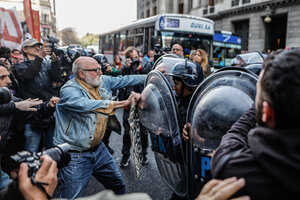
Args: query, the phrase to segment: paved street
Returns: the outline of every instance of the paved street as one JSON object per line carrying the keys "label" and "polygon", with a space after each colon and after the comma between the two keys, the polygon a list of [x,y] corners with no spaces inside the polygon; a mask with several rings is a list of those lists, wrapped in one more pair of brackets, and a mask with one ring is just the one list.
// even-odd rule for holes
{"label": "paved street", "polygon": [[[126,169],[120,169],[122,173],[126,183],[126,193],[140,192],[144,192],[149,194],[153,200],[166,200],[170,198],[172,194],[171,190],[167,187],[161,178],[158,171],[155,161],[154,155],[150,149],[151,145],[150,138],[149,139],[149,148],[148,153],[149,164],[143,167],[141,171],[139,180],[135,180],[134,164],[132,159],[129,165]],[[110,141],[111,146],[115,151],[113,156],[118,165],[121,159],[122,137],[116,133],[112,133]],[[89,183],[85,194],[86,196],[94,194],[105,189],[93,176]],[[121,110],[117,110],[117,116],[121,123]],[[58,197],[59,193],[59,186],[55,193],[55,197]]]}

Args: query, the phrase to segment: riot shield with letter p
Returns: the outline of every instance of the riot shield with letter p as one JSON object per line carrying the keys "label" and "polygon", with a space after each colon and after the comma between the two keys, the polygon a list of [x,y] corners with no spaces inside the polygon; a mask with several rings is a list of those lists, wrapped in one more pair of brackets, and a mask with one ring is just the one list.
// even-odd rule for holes
{"label": "riot shield with letter p", "polygon": [[190,139],[188,153],[189,160],[188,165],[189,175],[188,179],[189,185],[189,194],[192,199],[196,198],[205,183],[211,179],[210,166],[210,162],[213,151],[217,148],[220,143],[222,136],[229,130],[233,123],[239,119],[252,105],[254,103],[256,92],[256,84],[258,77],[252,72],[244,68],[240,68],[228,69],[224,68],[211,75],[200,84],[194,93],[189,105],[187,116],[187,123],[190,123],[189,137]]}

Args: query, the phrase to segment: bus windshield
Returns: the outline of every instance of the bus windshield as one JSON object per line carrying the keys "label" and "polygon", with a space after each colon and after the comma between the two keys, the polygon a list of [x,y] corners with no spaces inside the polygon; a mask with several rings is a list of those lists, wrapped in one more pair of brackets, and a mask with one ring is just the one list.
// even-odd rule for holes
{"label": "bus windshield", "polygon": [[198,34],[185,33],[177,32],[167,32],[163,31],[165,32],[159,32],[158,42],[163,46],[161,47],[166,47],[166,46],[171,48],[172,46],[173,45],[177,43],[182,45],[184,50],[185,57],[188,57],[190,53],[190,50],[202,49],[206,51],[210,60],[212,57],[211,53],[212,47],[212,36],[206,36]]}

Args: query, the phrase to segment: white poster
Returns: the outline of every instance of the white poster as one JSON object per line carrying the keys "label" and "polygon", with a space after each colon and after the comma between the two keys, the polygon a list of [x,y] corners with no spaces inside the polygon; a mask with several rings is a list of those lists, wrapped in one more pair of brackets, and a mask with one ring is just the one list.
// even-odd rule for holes
{"label": "white poster", "polygon": [[0,8],[0,30],[1,46],[5,46],[11,49],[21,49],[21,45],[23,40],[23,32],[18,15],[15,7],[10,9]]}

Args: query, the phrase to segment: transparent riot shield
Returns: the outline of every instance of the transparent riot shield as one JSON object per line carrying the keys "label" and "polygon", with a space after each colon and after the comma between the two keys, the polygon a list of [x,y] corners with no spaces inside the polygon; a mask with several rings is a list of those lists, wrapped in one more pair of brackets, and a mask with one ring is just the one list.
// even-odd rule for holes
{"label": "transparent riot shield", "polygon": [[161,56],[156,62],[153,66],[153,69],[157,70],[165,74],[167,76],[165,76],[169,83],[171,87],[172,89],[173,87],[173,82],[171,76],[168,76],[168,74],[170,74],[173,67],[176,63],[185,61],[185,59],[181,58],[174,54],[168,54]]}
{"label": "transparent riot shield", "polygon": [[233,123],[239,119],[253,104],[255,99],[257,76],[253,73],[244,68],[236,68],[228,70],[223,69],[216,72],[203,81],[198,87],[194,93],[189,105],[187,116],[187,122],[191,124],[189,133],[190,135],[189,161],[188,166],[189,172],[189,194],[193,199],[198,195],[204,184],[211,179],[210,166],[211,155],[220,143],[222,136],[229,130]]}
{"label": "transparent riot shield", "polygon": [[179,196],[185,196],[187,192],[186,183],[186,165],[184,161],[181,139],[180,130],[183,130],[179,126],[179,122],[177,106],[175,98],[168,80],[162,73],[156,70],[152,70],[148,75],[144,89],[137,107],[140,122],[148,129],[151,138],[152,146],[159,171],[164,181],[168,186],[172,190]]}

